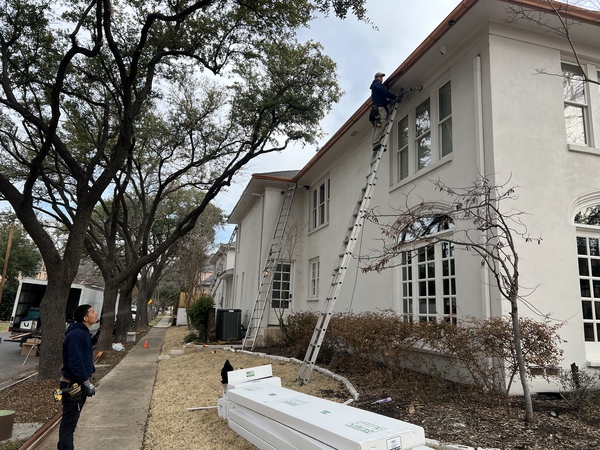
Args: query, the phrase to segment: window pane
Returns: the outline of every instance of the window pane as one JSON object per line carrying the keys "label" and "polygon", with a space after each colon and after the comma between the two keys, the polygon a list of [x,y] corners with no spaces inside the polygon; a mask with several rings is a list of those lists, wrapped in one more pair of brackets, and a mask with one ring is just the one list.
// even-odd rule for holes
{"label": "window pane", "polygon": [[579,103],[586,103],[585,94],[585,87],[584,78],[580,68],[577,66],[562,64],[563,76],[563,98],[567,101]]}
{"label": "window pane", "polygon": [[[436,294],[435,281],[436,280],[431,280],[429,281],[428,282],[428,295],[432,296]],[[433,299],[434,301],[435,303],[435,299]]]}
{"label": "window pane", "polygon": [[583,319],[586,320],[593,320],[592,306],[592,302],[590,301],[583,301],[582,304]]}
{"label": "window pane", "polygon": [[592,259],[590,260],[592,275],[594,277],[600,277],[600,259]]}
{"label": "window pane", "polygon": [[589,282],[589,280],[585,279],[580,279],[580,288],[581,296],[584,297],[591,297],[591,292]]}
{"label": "window pane", "polygon": [[582,237],[577,237],[577,253],[580,255],[587,255],[587,239]]}
{"label": "window pane", "polygon": [[398,171],[400,180],[407,178],[409,174],[409,165],[408,161],[409,157],[408,153],[408,149],[405,149],[399,153],[399,169]]}
{"label": "window pane", "polygon": [[443,157],[447,155],[452,153],[452,119],[450,118],[441,125],[441,156]]}
{"label": "window pane", "polygon": [[600,280],[594,280],[592,281],[593,287],[593,294],[594,298],[600,298]]}
{"label": "window pane", "polygon": [[418,137],[430,130],[431,126],[430,107],[430,99],[428,98],[416,108],[416,136]]}
{"label": "window pane", "polygon": [[440,121],[445,118],[451,115],[451,82],[447,82],[439,91],[439,106],[440,114],[439,112]]}
{"label": "window pane", "polygon": [[589,247],[590,255],[593,256],[600,256],[599,241],[598,239],[594,238],[590,238],[589,241]]}
{"label": "window pane", "polygon": [[584,111],[583,107],[566,104],[564,108],[566,132],[568,142],[586,144],[587,142],[585,127]]}
{"label": "window pane", "polygon": [[579,267],[579,275],[582,276],[589,276],[588,258],[580,258],[578,259]]}
{"label": "window pane", "polygon": [[595,303],[594,301],[595,316],[595,320],[600,321],[600,301],[596,301]]}
{"label": "window pane", "polygon": [[408,123],[408,116],[405,116],[402,120],[398,122],[398,150],[408,146],[408,138],[409,134]]}
{"label": "window pane", "polygon": [[418,168],[419,170],[428,166],[431,162],[431,135],[427,135],[418,141]]}
{"label": "window pane", "polygon": [[[576,215],[574,221],[579,224],[600,226],[600,205],[596,205],[580,210]],[[582,239],[585,243],[585,238],[577,238]]]}
{"label": "window pane", "polygon": [[595,341],[594,334],[594,329],[593,324],[589,323],[584,323],[584,331],[585,341],[588,342],[593,342]]}

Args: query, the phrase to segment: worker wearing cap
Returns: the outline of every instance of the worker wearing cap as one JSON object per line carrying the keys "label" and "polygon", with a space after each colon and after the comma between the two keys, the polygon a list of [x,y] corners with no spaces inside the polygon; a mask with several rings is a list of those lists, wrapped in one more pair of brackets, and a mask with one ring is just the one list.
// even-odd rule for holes
{"label": "worker wearing cap", "polygon": [[374,122],[373,145],[373,151],[378,151],[381,146],[381,141],[383,137],[388,116],[388,106],[389,100],[394,100],[398,97],[387,90],[382,81],[385,76],[385,74],[381,72],[377,72],[370,87],[372,93],[371,96],[376,119]]}
{"label": "worker wearing cap", "polygon": [[95,371],[93,360],[93,353],[92,342],[89,329],[93,325],[98,322],[98,316],[91,305],[86,304],[76,307],[73,317],[75,323],[71,324],[66,331],[63,343],[63,366],[61,370],[60,388],[63,394],[62,399],[63,412],[59,432],[58,450],[74,450],[73,435],[79,419],[81,410],[85,404],[86,398],[95,395],[95,386],[91,383],[90,378]]}

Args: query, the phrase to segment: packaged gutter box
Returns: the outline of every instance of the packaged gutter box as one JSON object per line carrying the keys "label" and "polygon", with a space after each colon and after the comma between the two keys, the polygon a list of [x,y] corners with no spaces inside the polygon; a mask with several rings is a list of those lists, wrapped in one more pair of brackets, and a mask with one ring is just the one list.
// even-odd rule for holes
{"label": "packaged gutter box", "polygon": [[268,418],[242,406],[229,402],[229,421],[235,422],[264,440],[275,446],[280,450],[288,448],[306,450],[334,450],[332,447],[312,437],[297,431],[281,423]]}
{"label": "packaged gutter box", "polygon": [[425,444],[424,429],[419,426],[341,404],[299,393],[282,387],[261,385],[255,382],[252,389],[240,389],[240,385],[228,393],[229,400],[283,424],[299,432],[310,436],[335,448],[363,450],[385,450],[408,449]]}

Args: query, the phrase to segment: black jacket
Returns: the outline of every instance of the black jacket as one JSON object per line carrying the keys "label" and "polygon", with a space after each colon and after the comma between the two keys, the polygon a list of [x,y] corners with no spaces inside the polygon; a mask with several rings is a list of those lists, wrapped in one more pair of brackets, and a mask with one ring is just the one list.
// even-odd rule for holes
{"label": "black jacket", "polygon": [[387,88],[383,85],[379,79],[374,79],[370,87],[372,93],[371,97],[374,105],[378,107],[385,107],[388,103],[388,99],[394,100],[398,97],[387,90]]}
{"label": "black jacket", "polygon": [[93,355],[92,342],[90,332],[87,326],[81,323],[72,323],[66,331],[62,349],[63,357],[63,366],[61,371],[64,378],[81,384],[88,379],[95,371],[93,360]]}

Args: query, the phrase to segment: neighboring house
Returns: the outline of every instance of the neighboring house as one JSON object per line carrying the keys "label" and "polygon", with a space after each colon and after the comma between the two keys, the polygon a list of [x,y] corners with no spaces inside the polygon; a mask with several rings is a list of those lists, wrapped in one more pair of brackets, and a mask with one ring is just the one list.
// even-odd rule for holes
{"label": "neighboring house", "polygon": [[234,241],[228,244],[221,244],[215,254],[211,257],[210,262],[214,267],[214,273],[205,281],[209,282],[207,293],[213,295],[216,308],[234,308],[233,303],[233,276],[235,261],[235,254],[236,242]]}
{"label": "neighboring house", "polygon": [[[396,116],[392,136],[378,172],[379,180],[370,206],[388,213],[410,201],[443,199],[429,180],[440,180],[449,186],[468,187],[484,173],[492,183],[518,185],[518,200],[510,205],[526,213],[524,219],[531,234],[543,236],[541,246],[517,242],[522,287],[536,288],[527,299],[531,307],[521,304],[521,315],[537,318],[536,310],[565,325],[560,329],[565,369],[573,362],[581,368],[600,368],[600,221],[589,219],[600,210],[600,92],[598,85],[581,83],[573,52],[567,40],[530,21],[509,22],[508,7],[540,7],[546,15],[540,20],[559,25],[545,1],[463,0],[437,29],[388,77],[391,92],[421,84],[424,90],[406,96]],[[302,169],[292,173],[254,174],[228,220],[238,226],[232,307],[242,308],[242,322],[246,324],[252,310],[283,196],[282,191],[291,185],[297,188],[288,224],[296,224],[297,239],[292,254],[282,255],[278,279],[275,306],[293,311],[321,310],[347,226],[367,174],[372,154],[368,99]],[[485,283],[487,276],[477,256],[466,251],[449,252],[440,245],[425,254],[422,262],[377,273],[362,273],[355,262],[347,274],[335,307],[338,312],[393,309],[402,314],[413,314],[417,320],[440,319],[448,315],[487,317],[508,314],[509,306],[494,287]],[[562,16],[580,22],[569,29],[580,59],[592,80],[600,78],[600,14],[571,7]],[[353,252],[362,256],[380,245],[378,228],[367,222]],[[262,325],[277,325],[273,308],[267,308]],[[531,382],[534,390],[554,389],[538,377]],[[455,266],[455,272],[443,273],[442,267]],[[365,97],[370,80],[365,80]]]}

